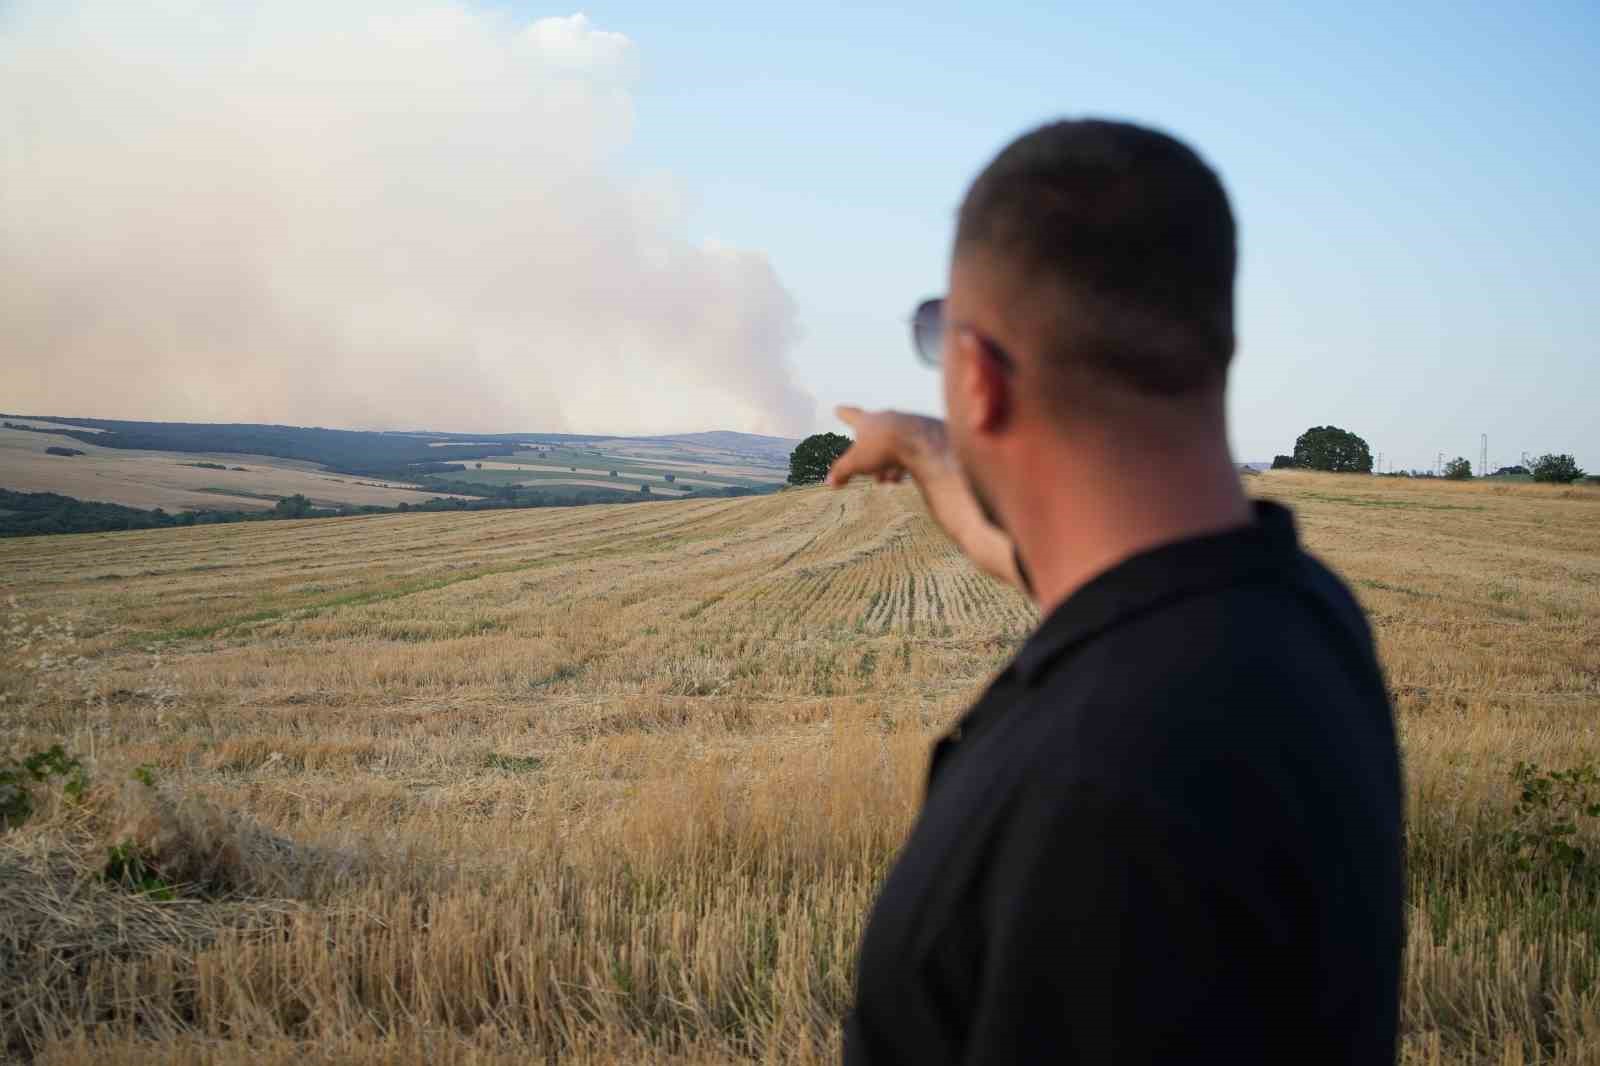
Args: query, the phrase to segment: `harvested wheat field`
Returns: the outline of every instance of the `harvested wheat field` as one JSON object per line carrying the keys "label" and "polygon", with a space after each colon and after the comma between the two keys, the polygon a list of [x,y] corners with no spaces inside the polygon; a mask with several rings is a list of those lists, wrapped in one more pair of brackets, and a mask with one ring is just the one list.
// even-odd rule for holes
{"label": "harvested wheat field", "polygon": [[[1033,626],[1030,606],[972,571],[925,518],[913,490],[867,488],[649,506],[418,514],[24,539],[0,543],[0,716],[14,780],[0,852],[0,1042],[11,1055],[43,1063],[821,1062],[834,1059],[864,912],[916,809],[928,744]],[[1411,930],[1403,995],[1407,1063],[1600,1063],[1600,492],[1276,473],[1251,479],[1252,488],[1295,505],[1310,545],[1346,576],[1371,612],[1399,713],[1411,796]]]}

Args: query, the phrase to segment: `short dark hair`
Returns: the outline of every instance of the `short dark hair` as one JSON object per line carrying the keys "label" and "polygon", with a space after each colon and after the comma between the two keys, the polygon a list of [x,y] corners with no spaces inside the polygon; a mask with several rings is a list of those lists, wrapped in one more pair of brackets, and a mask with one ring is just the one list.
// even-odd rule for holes
{"label": "short dark hair", "polygon": [[1050,352],[1058,360],[1080,364],[1138,392],[1172,395],[1221,384],[1234,351],[1233,288],[1236,265],[1235,225],[1227,196],[1216,174],[1190,148],[1164,133],[1123,122],[1087,119],[1055,122],[1022,136],[1004,149],[974,181],[960,209],[955,253],[981,248],[1019,271],[1027,284],[1043,283],[1061,292],[1049,319],[1057,324]]}

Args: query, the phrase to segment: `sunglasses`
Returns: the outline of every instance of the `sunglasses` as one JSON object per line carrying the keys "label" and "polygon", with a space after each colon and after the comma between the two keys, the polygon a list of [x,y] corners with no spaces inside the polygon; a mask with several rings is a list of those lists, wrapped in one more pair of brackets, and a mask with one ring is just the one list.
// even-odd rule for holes
{"label": "sunglasses", "polygon": [[[931,298],[923,301],[917,306],[911,318],[912,345],[919,359],[927,366],[936,368],[941,365],[946,327],[945,298]],[[1014,370],[1015,362],[1004,349],[984,335],[970,328],[957,326],[972,334],[986,353],[1008,371]]]}

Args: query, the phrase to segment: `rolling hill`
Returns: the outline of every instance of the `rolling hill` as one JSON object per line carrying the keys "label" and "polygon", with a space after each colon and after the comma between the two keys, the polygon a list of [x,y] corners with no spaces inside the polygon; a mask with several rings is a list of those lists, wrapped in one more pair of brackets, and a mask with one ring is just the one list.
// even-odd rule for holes
{"label": "rolling hill", "polygon": [[501,435],[358,431],[274,425],[138,422],[100,419],[0,415],[0,489],[57,495],[146,509],[249,512],[270,510],[280,499],[297,494],[324,508],[415,506],[433,498],[513,497],[531,503],[625,502],[647,496],[722,495],[769,491],[784,482],[791,440],[728,432],[639,437],[533,433]]}

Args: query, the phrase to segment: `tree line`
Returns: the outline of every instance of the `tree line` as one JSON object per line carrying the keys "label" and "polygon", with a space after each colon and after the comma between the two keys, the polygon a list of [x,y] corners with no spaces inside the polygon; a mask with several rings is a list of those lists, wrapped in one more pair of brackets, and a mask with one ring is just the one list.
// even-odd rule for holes
{"label": "tree line", "polygon": [[0,489],[0,537],[154,529],[241,522],[325,518],[398,513],[541,508],[678,499],[738,497],[762,494],[762,490],[734,486],[703,490],[672,497],[623,490],[580,486],[524,487],[508,485],[489,494],[468,499],[437,497],[414,503],[404,501],[395,506],[363,505],[320,507],[301,493],[279,499],[270,510],[256,511],[144,509],[97,501],[86,501],[54,493],[29,493]]}
{"label": "tree line", "polygon": [[[1300,469],[1347,473],[1373,473],[1373,457],[1368,443],[1356,434],[1336,426],[1313,426],[1298,437],[1292,454],[1274,456],[1272,469]],[[1494,476],[1527,475],[1537,482],[1566,484],[1581,480],[1588,476],[1571,454],[1545,454],[1523,466],[1501,467]],[[1439,476],[1452,480],[1466,480],[1473,476],[1471,462],[1459,456],[1448,461]],[[1432,472],[1402,472],[1394,476],[1437,476]]]}

